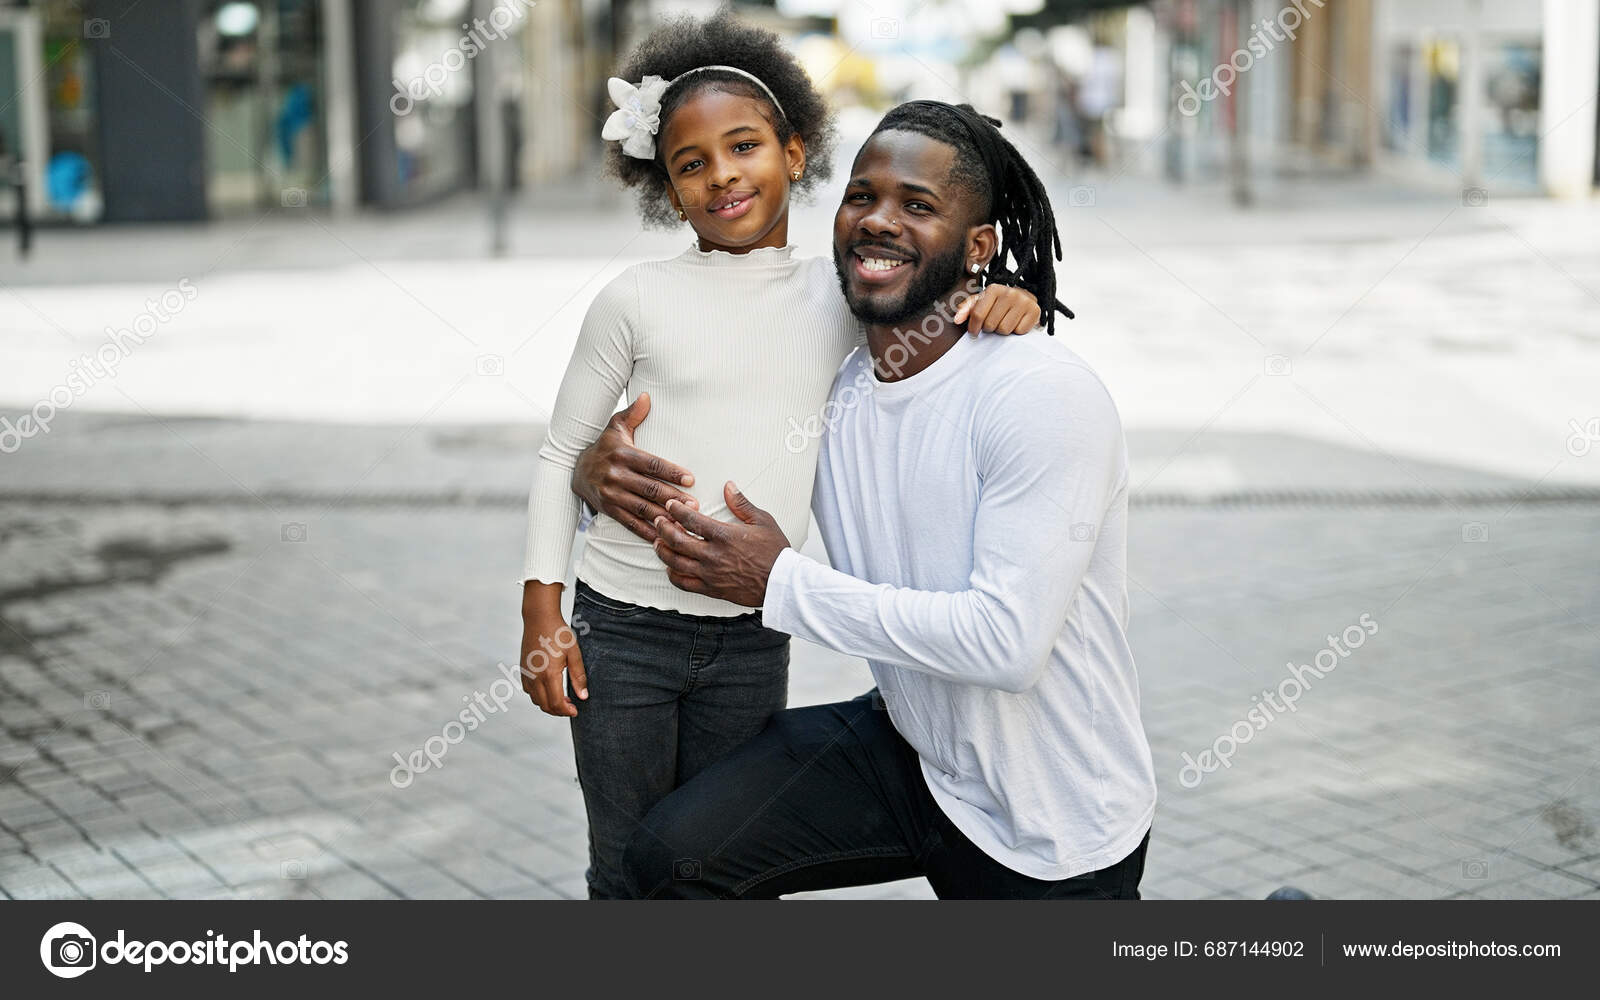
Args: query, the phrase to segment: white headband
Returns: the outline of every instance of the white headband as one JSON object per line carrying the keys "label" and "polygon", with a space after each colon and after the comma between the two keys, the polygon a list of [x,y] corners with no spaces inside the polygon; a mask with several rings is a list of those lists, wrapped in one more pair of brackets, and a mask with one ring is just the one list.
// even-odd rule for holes
{"label": "white headband", "polygon": [[740,68],[724,65],[706,65],[689,70],[666,82],[660,76],[647,76],[636,86],[614,76],[608,80],[608,92],[618,110],[609,116],[602,129],[602,139],[621,142],[622,151],[627,155],[642,159],[653,159],[655,155],[655,138],[660,126],[661,98],[670,87],[691,74],[709,71],[724,71],[743,77],[756,84],[773,103],[780,115],[784,113],[780,103],[767,85],[754,75]]}

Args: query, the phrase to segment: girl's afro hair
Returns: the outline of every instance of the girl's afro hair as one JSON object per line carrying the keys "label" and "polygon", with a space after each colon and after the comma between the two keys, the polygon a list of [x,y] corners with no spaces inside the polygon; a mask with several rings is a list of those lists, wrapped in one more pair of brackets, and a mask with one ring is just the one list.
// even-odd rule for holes
{"label": "girl's afro hair", "polygon": [[[806,173],[791,187],[795,196],[805,197],[832,174],[832,155],[836,137],[831,110],[802,67],[774,33],[742,22],[725,6],[703,21],[687,15],[665,20],[629,54],[617,75],[634,85],[650,74],[670,81],[686,71],[708,65],[728,65],[744,70],[764,82],[783,107],[781,115],[758,86],[736,74],[719,71],[696,73],[672,87],[663,95],[658,136],[664,132],[669,116],[689,98],[708,89],[748,96],[765,104],[781,143],[798,133],[806,148]],[[659,154],[650,161],[623,154],[619,143],[611,142],[606,152],[608,171],[637,192],[641,216],[648,226],[668,229],[680,224],[664,190],[669,176]]]}

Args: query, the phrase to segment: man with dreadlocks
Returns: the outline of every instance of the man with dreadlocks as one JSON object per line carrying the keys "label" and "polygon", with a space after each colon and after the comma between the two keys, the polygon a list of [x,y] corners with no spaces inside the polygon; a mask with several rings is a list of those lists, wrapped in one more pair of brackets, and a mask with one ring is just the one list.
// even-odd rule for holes
{"label": "man with dreadlocks", "polygon": [[1059,247],[1050,203],[1036,175],[990,120],[965,107],[919,100],[890,111],[855,158],[834,228],[834,255],[842,290],[868,336],[837,374],[819,461],[813,507],[833,568],[796,553],[775,521],[727,483],[726,500],[739,523],[716,522],[673,500],[657,524],[657,551],[678,587],[761,609],[768,626],[868,660],[878,688],[854,701],[783,711],[754,739],[674,792],[649,814],[625,853],[627,876],[641,896],[765,896],[925,875],[940,897],[1137,898],[1155,803],[1153,764],[1139,713],[1138,681],[1126,636],[1127,459],[1118,413],[1101,381],[1080,358],[1054,339],[966,337],[950,316],[979,276],[1021,285],[1051,312]]}

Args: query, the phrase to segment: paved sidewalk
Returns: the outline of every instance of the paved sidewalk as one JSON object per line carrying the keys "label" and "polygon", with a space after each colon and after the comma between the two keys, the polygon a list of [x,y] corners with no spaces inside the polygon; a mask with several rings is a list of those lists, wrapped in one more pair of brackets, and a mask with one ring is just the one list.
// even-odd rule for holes
{"label": "paved sidewalk", "polygon": [[[103,421],[63,427],[21,481],[7,477],[0,508],[0,889],[13,898],[581,896],[585,830],[566,728],[516,698],[401,790],[391,784],[392,755],[421,747],[499,676],[495,665],[515,655],[522,513],[503,498],[475,504],[434,498],[460,462],[508,490],[527,443],[495,430],[389,430],[387,453],[367,430],[302,426],[325,464],[283,471],[293,490],[250,497],[269,483],[232,473],[274,467],[207,437],[219,424]],[[1600,897],[1600,575],[1600,505],[1505,501],[1466,473],[1422,504],[1136,507],[1130,555],[1133,637],[1161,796],[1144,888],[1151,898],[1258,897],[1286,882],[1332,897]],[[1322,678],[1307,678],[1294,710],[1247,734],[1252,697],[1283,682],[1366,614],[1378,629]],[[871,683],[861,662],[797,643],[791,705],[852,697]],[[1223,749],[1230,730],[1246,739],[1214,773],[1183,772],[1184,755]],[[917,879],[844,895],[926,896]],[[190,471],[213,466],[206,497],[184,497]],[[234,441],[269,441],[279,430],[241,426]],[[59,491],[49,502],[16,494],[29,484]],[[115,491],[144,484],[144,500],[119,503]],[[1296,454],[1286,439],[1270,455]]]}

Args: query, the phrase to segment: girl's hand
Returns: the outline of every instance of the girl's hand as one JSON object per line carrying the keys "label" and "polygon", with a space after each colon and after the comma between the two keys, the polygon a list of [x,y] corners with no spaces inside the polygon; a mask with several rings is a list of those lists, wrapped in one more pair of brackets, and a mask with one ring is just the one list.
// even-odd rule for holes
{"label": "girl's hand", "polygon": [[967,323],[969,333],[975,334],[980,330],[1002,334],[1026,334],[1038,326],[1042,315],[1038,302],[1033,294],[1021,288],[991,283],[975,296],[969,297],[958,309],[952,318],[956,324]]}
{"label": "girl's hand", "polygon": [[540,709],[550,715],[571,717],[577,714],[576,707],[566,694],[562,675],[569,677],[574,694],[581,700],[588,698],[587,681],[581,654],[574,631],[569,628],[560,610],[561,586],[529,581],[524,586],[523,618],[524,624],[519,663],[523,689]]}

